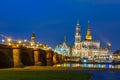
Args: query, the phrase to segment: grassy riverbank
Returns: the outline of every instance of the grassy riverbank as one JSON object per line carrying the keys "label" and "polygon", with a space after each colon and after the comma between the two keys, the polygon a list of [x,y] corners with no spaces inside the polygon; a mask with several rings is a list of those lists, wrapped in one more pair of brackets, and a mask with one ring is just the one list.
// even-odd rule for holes
{"label": "grassy riverbank", "polygon": [[24,69],[23,70],[21,69],[17,69],[13,70],[15,69],[12,69],[8,70],[10,69],[6,69],[4,70],[0,70],[0,80],[89,80],[91,78],[92,74],[90,74],[79,72],[72,71],[71,73],[71,71],[67,71],[55,70],[34,70],[36,69],[32,70],[28,70]]}

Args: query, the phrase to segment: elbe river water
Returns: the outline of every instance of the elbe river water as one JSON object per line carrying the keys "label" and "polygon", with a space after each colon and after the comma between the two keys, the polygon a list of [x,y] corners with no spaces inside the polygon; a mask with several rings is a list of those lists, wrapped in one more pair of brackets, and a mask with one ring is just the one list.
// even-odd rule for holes
{"label": "elbe river water", "polygon": [[[92,73],[93,75],[91,79],[89,80],[120,80],[120,71],[115,71],[117,70],[114,71],[108,70],[112,68],[113,70],[113,68],[120,69],[120,64],[114,64],[116,65],[108,64],[87,64],[83,63],[85,64],[73,63],[69,64],[71,63],[65,63],[63,64],[58,64],[55,66],[69,67],[79,67],[92,68],[107,68],[107,70],[76,70],[74,71],[80,72]],[[75,70],[71,70],[73,71]]]}

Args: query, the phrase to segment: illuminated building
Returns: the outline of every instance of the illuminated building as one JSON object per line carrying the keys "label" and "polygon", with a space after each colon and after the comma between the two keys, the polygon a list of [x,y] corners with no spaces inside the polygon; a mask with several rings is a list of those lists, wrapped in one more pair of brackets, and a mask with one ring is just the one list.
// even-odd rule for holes
{"label": "illuminated building", "polygon": [[100,42],[95,40],[93,40],[91,33],[90,27],[90,23],[88,20],[88,27],[87,31],[86,38],[85,40],[81,40],[82,37],[80,31],[80,25],[78,22],[76,28],[75,42],[73,47],[72,48],[72,56],[83,58],[88,58],[90,60],[94,60],[92,59],[96,60],[94,59],[98,60],[97,59],[101,60],[99,59],[104,60],[108,57],[109,57],[109,53],[108,55],[109,51],[109,49],[107,48],[100,47]]}
{"label": "illuminated building", "polygon": [[[106,47],[101,47],[100,45],[100,41],[94,40],[93,39],[92,35],[91,34],[90,23],[88,20],[88,27],[85,39],[83,40],[82,41],[82,36],[80,30],[80,28],[81,30],[80,25],[78,20],[76,27],[75,41],[73,46],[72,47],[70,51],[72,51],[71,56],[74,57],[78,57],[82,59],[83,58],[88,58],[88,60],[107,60],[105,59],[110,57],[109,52],[110,51],[108,46]],[[62,54],[66,54],[62,52],[65,52],[61,50],[63,50],[63,47],[65,43],[64,43],[60,45],[59,45],[55,48],[56,50],[57,51]]]}
{"label": "illuminated building", "polygon": [[66,38],[65,38],[63,43],[56,46],[55,50],[56,52],[65,56],[71,56],[71,49],[70,45],[66,42]]}
{"label": "illuminated building", "polygon": [[120,50],[118,50],[114,52],[113,55],[113,59],[116,60],[120,61]]}

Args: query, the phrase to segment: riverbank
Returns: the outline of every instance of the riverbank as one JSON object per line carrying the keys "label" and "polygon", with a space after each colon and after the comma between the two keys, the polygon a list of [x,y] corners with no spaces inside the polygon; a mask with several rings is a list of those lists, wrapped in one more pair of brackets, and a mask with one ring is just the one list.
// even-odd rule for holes
{"label": "riverbank", "polygon": [[63,67],[49,66],[30,66],[23,68],[26,70],[94,70],[107,71],[120,71],[120,69],[116,68],[91,68],[85,67],[87,68],[81,67]]}
{"label": "riverbank", "polygon": [[[0,77],[0,80],[90,80],[88,79],[95,80],[101,80],[101,75],[103,78],[103,80],[119,80],[120,78],[118,75],[119,73],[120,75],[120,69],[114,69],[98,68],[90,68],[74,67],[63,67],[47,66],[27,66],[23,68],[12,68],[4,69],[0,69],[0,75],[3,77]],[[109,74],[110,76],[107,75]]]}
{"label": "riverbank", "polygon": [[53,67],[47,66],[49,67],[43,66],[45,67],[41,66],[43,67],[34,66],[30,66],[32,67],[18,68],[14,68],[4,69],[0,69],[0,80],[89,80],[92,76],[92,74],[90,73],[81,72],[71,71],[66,71],[65,68],[59,68]]}

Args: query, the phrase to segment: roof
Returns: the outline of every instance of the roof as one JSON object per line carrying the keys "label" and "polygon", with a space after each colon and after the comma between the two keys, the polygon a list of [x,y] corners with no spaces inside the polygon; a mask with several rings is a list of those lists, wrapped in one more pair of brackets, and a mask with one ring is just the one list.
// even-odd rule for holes
{"label": "roof", "polygon": [[120,50],[116,50],[113,54],[120,54]]}

